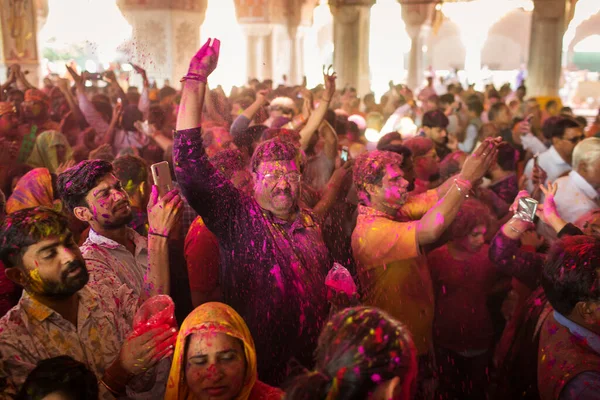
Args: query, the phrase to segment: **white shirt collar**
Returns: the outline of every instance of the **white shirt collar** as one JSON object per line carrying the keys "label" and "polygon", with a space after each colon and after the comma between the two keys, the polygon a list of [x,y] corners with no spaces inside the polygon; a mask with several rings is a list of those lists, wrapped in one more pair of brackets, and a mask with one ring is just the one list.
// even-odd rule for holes
{"label": "white shirt collar", "polygon": [[548,149],[548,153],[551,158],[551,161],[558,165],[562,164],[570,167],[570,166],[560,155],[557,151],[554,146],[552,146]]}
{"label": "white shirt collar", "polygon": [[[94,230],[90,228],[88,239],[92,244],[94,244],[111,249],[115,249],[120,248],[125,249],[124,246],[108,238],[101,235]],[[143,237],[136,232],[132,228],[127,228],[129,237],[135,244],[136,248],[136,254],[138,249],[147,247],[146,243]]]}
{"label": "white shirt collar", "polygon": [[569,178],[577,188],[589,198],[595,201],[599,196],[598,192],[579,174],[573,170],[569,174]]}

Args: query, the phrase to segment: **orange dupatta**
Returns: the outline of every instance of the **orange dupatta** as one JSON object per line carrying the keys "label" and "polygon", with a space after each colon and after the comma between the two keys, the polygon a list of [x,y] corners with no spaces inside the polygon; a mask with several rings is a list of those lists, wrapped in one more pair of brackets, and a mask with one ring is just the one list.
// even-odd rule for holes
{"label": "orange dupatta", "polygon": [[185,381],[185,372],[186,356],[185,351],[187,339],[191,334],[205,332],[222,333],[243,341],[247,368],[244,385],[236,400],[247,400],[257,380],[257,363],[254,342],[247,325],[239,314],[229,306],[221,303],[211,302],[197,307],[185,320],[182,325],[177,338],[165,396],[164,400],[191,400],[192,396]]}

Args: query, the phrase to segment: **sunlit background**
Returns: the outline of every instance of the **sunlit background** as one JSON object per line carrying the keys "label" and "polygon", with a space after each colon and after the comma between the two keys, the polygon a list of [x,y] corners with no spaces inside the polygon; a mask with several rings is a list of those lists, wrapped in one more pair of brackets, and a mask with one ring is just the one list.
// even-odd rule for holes
{"label": "sunlit background", "polygon": [[[52,73],[65,75],[65,62],[74,60],[82,70],[101,71],[117,64],[124,71],[130,70],[128,55],[124,51],[126,43],[131,39],[132,29],[113,0],[49,0],[49,13],[46,24],[40,31],[39,42],[42,61],[43,74]],[[447,3],[439,5],[448,22],[457,25],[465,53],[464,62],[458,77],[465,83],[474,83],[480,88],[487,82],[498,80],[513,82],[520,70],[492,70],[482,62],[482,51],[491,28],[507,14],[519,9],[529,12],[533,10],[532,0],[476,0],[471,2]],[[378,0],[371,10],[370,52],[371,88],[378,98],[387,90],[389,81],[404,82],[407,76],[406,69],[411,43],[401,16],[401,5],[395,0]],[[220,65],[211,78],[211,83],[222,85],[225,90],[244,84],[247,79],[246,57],[247,45],[242,29],[237,22],[233,0],[209,0],[205,21],[199,32],[201,44],[209,37],[219,37],[223,43]],[[315,7],[312,26],[304,32],[304,71],[310,88],[322,82],[322,65],[333,63],[333,18],[325,0],[321,0],[321,4]],[[582,80],[593,79],[600,70],[600,34],[594,34],[578,42],[574,48],[575,60],[599,60],[597,71],[571,71],[572,75],[565,78],[565,87],[561,93],[566,96],[579,86]],[[563,62],[567,64],[566,52],[576,36],[577,27],[600,11],[600,0],[579,0],[572,20],[564,37],[565,58]],[[451,70],[438,70],[434,73],[439,76],[450,74]],[[422,51],[426,52],[433,50],[424,45]]]}

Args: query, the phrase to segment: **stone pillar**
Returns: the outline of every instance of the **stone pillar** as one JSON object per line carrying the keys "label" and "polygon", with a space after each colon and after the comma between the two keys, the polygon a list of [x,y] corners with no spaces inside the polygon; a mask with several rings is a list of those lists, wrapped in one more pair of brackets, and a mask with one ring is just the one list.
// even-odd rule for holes
{"label": "stone pillar", "polygon": [[312,25],[312,12],[317,0],[235,0],[237,20],[243,28],[247,41],[247,49],[248,77],[260,79],[272,78],[276,86],[286,75],[288,84],[300,84],[304,75],[304,68],[303,64],[304,54],[303,40],[306,27]]}
{"label": "stone pillar", "polygon": [[193,2],[182,0],[117,0],[117,4],[127,21],[131,24],[133,31],[129,50],[131,54],[132,61],[136,62],[146,68],[149,77],[157,80],[161,86],[165,79],[169,79],[172,86],[177,87],[179,79],[187,73],[190,59],[200,47],[200,27],[204,21],[207,4],[207,0],[197,0]]}
{"label": "stone pillar", "polygon": [[530,48],[528,67],[528,76],[526,83],[528,90],[528,95],[535,96],[558,96],[561,67],[563,38],[566,27],[566,5],[564,0],[534,0],[535,7],[532,16],[532,22]]}
{"label": "stone pillar", "polygon": [[402,2],[402,17],[405,23],[407,32],[411,40],[411,47],[409,55],[407,84],[409,88],[415,91],[421,87],[423,82],[425,66],[424,63],[424,54],[422,48],[426,44],[431,28],[431,21],[433,13],[433,6],[428,4],[410,4]]}
{"label": "stone pillar", "polygon": [[247,72],[248,78],[255,78],[262,80],[272,77],[273,54],[272,51],[272,30],[270,24],[243,24],[243,30],[247,40]]}
{"label": "stone pillar", "polygon": [[357,89],[359,97],[370,92],[369,44],[370,20],[370,9],[376,0],[329,0],[330,8],[334,18],[334,66],[338,76],[337,83],[339,89],[349,85]]}
{"label": "stone pillar", "polygon": [[0,78],[4,82],[9,65],[20,64],[23,71],[27,72],[27,80],[32,84],[37,86],[41,83],[39,53],[37,39],[39,30],[45,23],[48,13],[48,6],[46,0],[17,0],[13,2],[5,1],[0,2]]}

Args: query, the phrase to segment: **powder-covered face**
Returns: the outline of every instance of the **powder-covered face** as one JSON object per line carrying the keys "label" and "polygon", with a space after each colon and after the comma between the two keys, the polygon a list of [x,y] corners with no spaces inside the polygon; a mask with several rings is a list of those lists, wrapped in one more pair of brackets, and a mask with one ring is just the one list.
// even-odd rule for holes
{"label": "powder-covered face", "polygon": [[295,161],[271,161],[269,162],[262,162],[258,167],[255,176],[254,194],[256,199],[262,207],[277,214],[291,212],[297,206],[301,190],[301,174]]}
{"label": "powder-covered face", "polygon": [[404,177],[404,173],[398,165],[390,164],[386,168],[386,172],[383,178],[380,186],[373,185],[373,190],[370,194],[372,204],[380,204],[393,209],[398,209],[407,201],[409,182]]}
{"label": "powder-covered face", "polygon": [[246,375],[246,363],[243,345],[241,341],[223,333],[209,332],[193,333],[189,339],[186,359],[185,374],[185,380],[190,391],[196,400],[231,400],[236,398],[243,388]]}
{"label": "powder-covered face", "polygon": [[428,137],[435,142],[441,145],[445,145],[447,142],[447,133],[446,128],[434,127],[430,128],[425,126],[424,130],[426,133],[427,137]]}
{"label": "powder-covered face", "polygon": [[87,284],[89,276],[81,253],[70,232],[57,236],[51,236],[27,248],[23,255],[22,261],[23,265],[22,271],[26,290],[32,293],[48,297],[63,298],[69,297],[77,292]]}
{"label": "powder-covered face", "polygon": [[428,153],[422,156],[413,157],[416,176],[420,179],[425,181],[429,181],[440,173],[440,160],[434,147]]}
{"label": "powder-covered face", "polygon": [[468,235],[461,239],[456,241],[457,246],[461,249],[471,253],[475,253],[479,252],[485,243],[485,236],[487,229],[485,225],[479,225],[472,230]]}
{"label": "powder-covered face", "polygon": [[48,107],[41,102],[35,101],[26,101],[22,103],[22,108],[27,119],[35,119],[40,117],[48,112]]}
{"label": "powder-covered face", "polygon": [[[120,181],[111,173],[102,178],[94,188],[86,195],[86,200],[88,205],[86,215],[90,224],[94,228],[95,223],[104,229],[116,229],[124,226],[131,222],[133,216],[129,198]],[[76,207],[76,214],[78,209],[82,207]]]}
{"label": "powder-covered face", "polygon": [[16,133],[16,129],[18,125],[18,120],[16,114],[12,112],[8,112],[0,117],[0,134],[7,135],[12,133]]}

